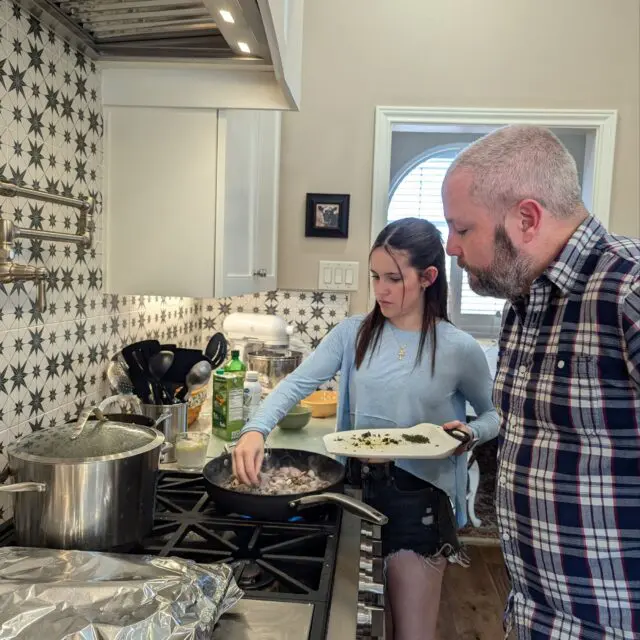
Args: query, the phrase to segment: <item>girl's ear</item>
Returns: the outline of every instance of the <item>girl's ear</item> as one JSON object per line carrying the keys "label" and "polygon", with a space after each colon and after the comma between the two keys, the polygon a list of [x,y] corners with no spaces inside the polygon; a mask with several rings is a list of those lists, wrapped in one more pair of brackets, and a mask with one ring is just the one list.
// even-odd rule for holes
{"label": "girl's ear", "polygon": [[425,289],[432,285],[436,280],[438,276],[438,269],[434,266],[430,266],[424,270],[421,276],[421,285],[423,289]]}

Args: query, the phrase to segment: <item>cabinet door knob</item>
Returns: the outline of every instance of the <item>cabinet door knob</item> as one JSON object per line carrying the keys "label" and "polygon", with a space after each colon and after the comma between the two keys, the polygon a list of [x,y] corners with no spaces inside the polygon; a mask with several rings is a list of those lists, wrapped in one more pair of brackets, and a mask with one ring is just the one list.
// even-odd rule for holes
{"label": "cabinet door knob", "polygon": [[259,269],[253,272],[253,274],[254,277],[259,277],[263,278],[267,277],[267,270],[265,269]]}

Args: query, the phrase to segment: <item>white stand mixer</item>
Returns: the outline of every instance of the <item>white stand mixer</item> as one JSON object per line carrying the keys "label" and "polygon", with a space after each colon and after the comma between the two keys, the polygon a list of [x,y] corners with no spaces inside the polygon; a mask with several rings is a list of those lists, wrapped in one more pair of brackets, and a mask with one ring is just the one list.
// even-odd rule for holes
{"label": "white stand mixer", "polygon": [[281,317],[273,315],[249,313],[232,313],[224,320],[222,330],[230,345],[230,349],[240,351],[240,359],[251,369],[252,361],[250,353],[262,352],[259,366],[254,358],[254,368],[260,372],[260,379],[264,392],[268,393],[275,385],[282,374],[274,373],[280,370],[289,372],[286,367],[291,368],[291,355],[295,353],[298,358],[298,363],[308,355],[310,350],[303,342],[293,336],[294,329]]}

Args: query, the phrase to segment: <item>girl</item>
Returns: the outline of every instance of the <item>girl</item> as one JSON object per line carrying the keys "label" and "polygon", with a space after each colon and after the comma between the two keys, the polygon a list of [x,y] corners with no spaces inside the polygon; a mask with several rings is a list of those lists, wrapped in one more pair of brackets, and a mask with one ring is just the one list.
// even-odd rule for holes
{"label": "girl", "polygon": [[[445,257],[441,235],[431,222],[411,217],[389,224],[379,235],[370,253],[370,267],[376,301],[373,310],[365,317],[351,317],[340,323],[325,338],[315,351],[265,399],[252,421],[247,424],[233,453],[235,474],[241,482],[256,485],[263,458],[265,437],[290,408],[340,371],[337,430],[383,427],[405,427],[424,422],[440,424],[449,429],[456,427],[472,435],[472,442],[484,442],[498,435],[498,417],[491,400],[492,379],[482,348],[472,337],[454,327],[448,320]],[[397,640],[423,640],[435,637],[442,580],[447,561],[465,564],[455,530],[466,523],[467,455],[459,455],[443,460],[404,460],[360,465],[364,501],[387,515],[390,521],[382,529],[382,542],[386,565],[386,585],[389,608],[387,637]],[[479,416],[467,425],[463,424],[467,399]]]}

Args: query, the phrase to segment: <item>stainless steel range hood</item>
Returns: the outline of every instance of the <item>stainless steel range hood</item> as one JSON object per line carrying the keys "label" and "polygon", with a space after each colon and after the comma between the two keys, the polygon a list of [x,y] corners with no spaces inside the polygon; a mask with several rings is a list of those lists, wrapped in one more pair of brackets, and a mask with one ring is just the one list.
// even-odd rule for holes
{"label": "stainless steel range hood", "polygon": [[256,0],[25,0],[30,10],[72,44],[83,49],[94,59],[204,59],[271,64],[270,55],[259,9]]}

